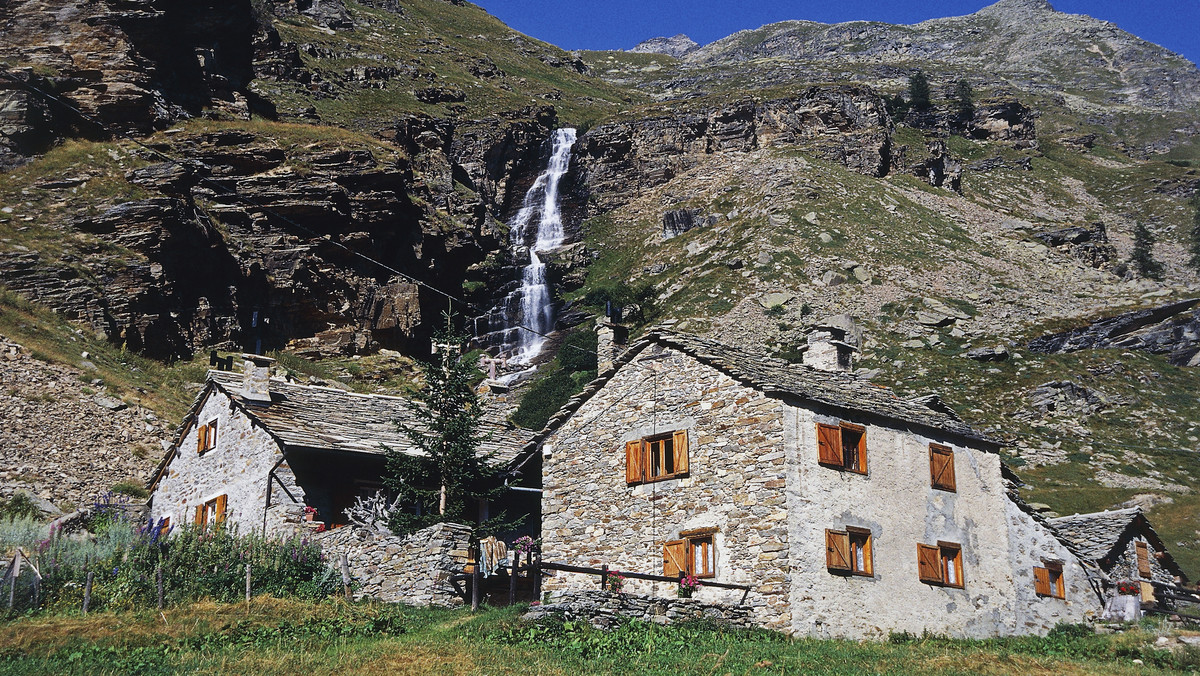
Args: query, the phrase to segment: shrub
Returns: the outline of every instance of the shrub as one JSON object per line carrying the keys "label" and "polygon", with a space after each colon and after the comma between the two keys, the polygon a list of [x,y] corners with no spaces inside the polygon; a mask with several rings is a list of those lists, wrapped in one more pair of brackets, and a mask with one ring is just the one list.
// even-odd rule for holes
{"label": "shrub", "polygon": [[0,520],[31,519],[41,518],[41,511],[28,493],[21,491],[16,493],[8,501],[0,501]]}
{"label": "shrub", "polygon": [[549,419],[576,391],[576,384],[565,369],[559,369],[532,384],[511,418],[514,424],[530,429],[541,430]]}
{"label": "shrub", "polygon": [[597,370],[597,337],[594,331],[584,330],[570,334],[563,342],[559,350],[558,357],[560,363],[565,370],[571,373],[593,371]]}
{"label": "shrub", "polygon": [[121,481],[112,486],[111,491],[114,493],[128,496],[135,499],[144,500],[149,497],[149,491],[139,483],[132,481]]}

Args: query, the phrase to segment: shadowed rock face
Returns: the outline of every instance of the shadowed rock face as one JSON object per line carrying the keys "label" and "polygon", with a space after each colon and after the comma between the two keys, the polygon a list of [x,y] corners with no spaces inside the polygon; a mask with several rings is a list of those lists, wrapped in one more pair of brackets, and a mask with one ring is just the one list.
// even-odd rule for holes
{"label": "shadowed rock face", "polygon": [[1072,352],[1086,349],[1113,348],[1143,350],[1158,354],[1168,354],[1171,363],[1178,366],[1200,366],[1200,309],[1195,309],[1200,299],[1190,299],[1156,308],[1131,312],[1100,320],[1083,327],[1034,339],[1028,346],[1035,352],[1052,353]]}

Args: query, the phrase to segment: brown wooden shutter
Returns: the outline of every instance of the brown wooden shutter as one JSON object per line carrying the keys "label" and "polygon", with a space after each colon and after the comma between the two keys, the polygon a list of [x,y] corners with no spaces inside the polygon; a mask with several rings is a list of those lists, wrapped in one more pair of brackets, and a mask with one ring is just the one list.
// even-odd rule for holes
{"label": "brown wooden shutter", "polygon": [[202,453],[206,450],[206,446],[208,427],[207,425],[199,425],[197,433],[197,452]]}
{"label": "brown wooden shutter", "polygon": [[827,568],[831,570],[852,572],[853,568],[851,564],[849,534],[845,531],[838,531],[830,529],[825,529],[826,539]]}
{"label": "brown wooden shutter", "polygon": [[227,500],[227,495],[220,495],[216,500],[216,512],[215,519],[217,523],[221,523],[225,520]]}
{"label": "brown wooden shutter", "polygon": [[1147,578],[1151,576],[1152,572],[1149,558],[1148,545],[1144,542],[1139,541],[1135,542],[1137,561],[1137,566],[1139,575]]}
{"label": "brown wooden shutter", "polygon": [[851,468],[861,473],[866,474],[868,470],[868,465],[865,428],[860,426],[855,425],[850,428],[859,432],[857,444],[857,467]]}
{"label": "brown wooden shutter", "polygon": [[214,419],[208,426],[205,447],[207,451],[215,448],[217,440],[217,421]]}
{"label": "brown wooden shutter", "polygon": [[644,469],[643,465],[645,455],[643,449],[643,442],[640,440],[626,442],[626,478],[627,484],[633,484],[642,482]]}
{"label": "brown wooden shutter", "polygon": [[688,571],[687,560],[687,540],[678,540],[665,543],[663,550],[663,576],[677,578],[683,572]]}
{"label": "brown wooden shutter", "polygon": [[1035,566],[1034,569],[1035,593],[1040,596],[1053,596],[1049,575],[1049,571],[1047,568]]}
{"label": "brown wooden shutter", "polygon": [[841,445],[841,433],[839,427],[817,423],[817,433],[819,456],[819,464],[842,466],[843,462],[843,457]]}
{"label": "brown wooden shutter", "polygon": [[673,433],[673,441],[672,445],[674,460],[674,470],[676,474],[686,474],[689,469],[689,459],[688,434],[686,430],[678,430]]}
{"label": "brown wooden shutter", "polygon": [[954,458],[953,451],[947,447],[935,444],[930,444],[930,461],[931,485],[935,488],[951,491],[956,491],[954,467]]}
{"label": "brown wooden shutter", "polygon": [[194,523],[199,526],[203,527],[205,523],[205,509],[204,504],[199,504],[195,510]]}
{"label": "brown wooden shutter", "polygon": [[935,546],[931,546],[922,544],[917,544],[918,558],[918,565],[919,579],[924,582],[942,583],[943,579],[939,548]]}
{"label": "brown wooden shutter", "polygon": [[170,531],[171,527],[171,517],[167,517],[162,519],[160,523],[159,534],[160,537],[164,537],[168,535]]}

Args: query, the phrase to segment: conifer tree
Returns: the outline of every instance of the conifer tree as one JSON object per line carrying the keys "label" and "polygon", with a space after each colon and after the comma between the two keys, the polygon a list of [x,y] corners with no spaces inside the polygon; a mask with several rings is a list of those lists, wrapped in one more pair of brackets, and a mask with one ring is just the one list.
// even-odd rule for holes
{"label": "conifer tree", "polygon": [[1190,199],[1193,207],[1193,220],[1190,232],[1189,251],[1189,257],[1188,264],[1195,271],[1200,272],[1200,191]]}
{"label": "conifer tree", "polygon": [[908,83],[909,103],[914,110],[921,111],[927,110],[931,106],[930,90],[930,86],[927,78],[922,70],[917,70],[910,77]]}
{"label": "conifer tree", "polygon": [[973,96],[973,91],[969,81],[964,78],[956,82],[953,97],[956,113],[960,120],[968,122],[974,118],[975,110]]}
{"label": "conifer tree", "polygon": [[[397,505],[390,515],[389,528],[401,536],[440,522],[474,523],[480,500],[493,500],[504,491],[502,469],[496,465],[494,455],[481,453],[480,446],[488,437],[482,426],[483,404],[473,386],[478,371],[461,357],[460,348],[468,339],[451,329],[448,317],[447,327],[434,335],[435,359],[422,365],[426,382],[422,401],[408,406],[414,423],[398,422],[398,427],[423,455],[412,455],[396,449],[386,448],[386,472],[384,483],[394,496],[393,504]],[[475,535],[484,535],[516,525],[501,514],[479,525]]]}
{"label": "conifer tree", "polygon": [[1164,268],[1153,256],[1154,235],[1145,224],[1138,222],[1135,228],[1133,248],[1130,261],[1140,276],[1152,279],[1160,279]]}

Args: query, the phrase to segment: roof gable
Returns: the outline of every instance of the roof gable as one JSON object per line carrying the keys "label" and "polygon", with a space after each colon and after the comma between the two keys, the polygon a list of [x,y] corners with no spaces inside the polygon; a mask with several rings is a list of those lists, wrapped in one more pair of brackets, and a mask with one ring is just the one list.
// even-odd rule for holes
{"label": "roof gable", "polygon": [[1186,576],[1174,561],[1163,542],[1139,507],[1130,508],[1053,518],[1047,521],[1065,539],[1077,547],[1083,556],[1095,561],[1106,559],[1122,550],[1135,535],[1141,534],[1149,541],[1156,551],[1164,553],[1161,563],[1173,574],[1186,581]]}

